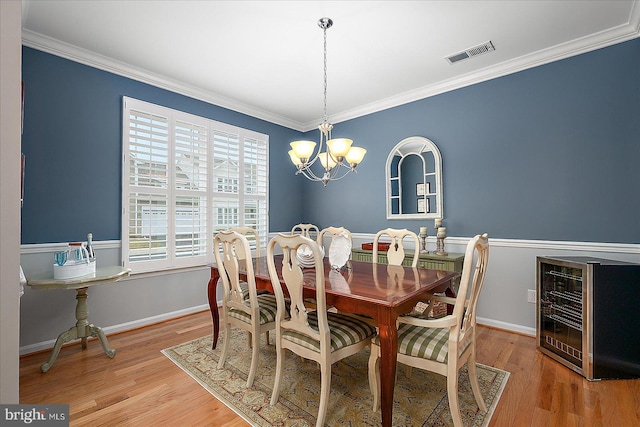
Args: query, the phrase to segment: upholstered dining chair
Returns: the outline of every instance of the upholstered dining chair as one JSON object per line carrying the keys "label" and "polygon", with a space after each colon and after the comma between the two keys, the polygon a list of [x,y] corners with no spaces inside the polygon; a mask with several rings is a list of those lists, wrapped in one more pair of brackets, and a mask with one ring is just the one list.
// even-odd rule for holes
{"label": "upholstered dining chair", "polygon": [[[251,227],[244,226],[242,227],[234,227],[227,229],[230,231],[235,231],[247,237],[250,247],[253,240],[255,247],[255,258],[260,257],[260,239],[259,234],[257,230]],[[240,254],[241,258],[239,259],[244,259],[244,253]]]}
{"label": "upholstered dining chair", "polygon": [[[258,295],[257,292],[249,242],[245,236],[235,231],[219,231],[214,239],[214,253],[219,273],[223,283],[224,293],[222,307],[222,321],[224,325],[225,337],[218,365],[218,370],[224,366],[229,346],[229,335],[232,326],[249,332],[251,337],[252,355],[251,365],[247,381],[247,388],[253,384],[258,364],[260,335],[274,329],[277,310],[277,303],[275,295],[267,294]],[[246,296],[240,278],[240,261],[244,261],[247,279],[248,296]],[[240,254],[244,254],[244,258],[240,258]]]}
{"label": "upholstered dining chair", "polygon": [[387,256],[387,263],[391,265],[402,265],[405,257],[405,250],[403,242],[405,238],[413,239],[414,245],[414,252],[411,266],[416,267],[418,262],[420,247],[418,236],[412,231],[405,229],[398,229],[388,228],[383,230],[378,231],[374,238],[372,260],[373,264],[378,262],[378,242],[382,236],[386,236],[391,239],[389,248],[386,254]]}
{"label": "upholstered dining chair", "polygon": [[[353,241],[351,233],[349,230],[343,227],[336,227],[330,226],[321,230],[317,237],[317,242],[320,248],[324,250],[324,254],[328,254],[331,262],[332,252],[332,246],[335,240],[337,246],[343,243],[348,244],[348,247],[341,248],[340,246],[333,247],[336,258],[343,258],[339,261],[343,261],[346,263],[351,257],[351,250],[353,245]],[[331,237],[326,248],[324,245],[324,240],[325,236]],[[345,236],[348,241],[342,240],[339,244],[337,239],[341,236]],[[340,263],[340,265],[331,266],[336,268],[343,267],[345,263]]]}
{"label": "upholstered dining chair", "polygon": [[[447,392],[451,415],[455,426],[462,426],[462,422],[458,398],[458,371],[467,363],[470,382],[476,402],[481,411],[487,411],[479,386],[476,365],[476,309],[488,262],[489,247],[487,234],[474,236],[467,245],[459,289],[456,298],[434,296],[431,298],[454,305],[453,314],[435,319],[422,318],[411,316],[403,316],[398,319],[398,362],[413,367],[437,373],[447,378]],[[372,338],[369,365],[369,376],[370,386],[373,393],[373,410],[377,411],[380,401],[380,385],[379,362],[380,354],[379,337]]]}
{"label": "upholstered dining chair", "polygon": [[[320,365],[321,379],[320,399],[316,427],[324,426],[331,382],[331,364],[356,353],[369,345],[371,337],[375,334],[375,328],[354,318],[326,310],[325,279],[323,257],[316,242],[301,235],[292,235],[278,234],[267,245],[267,260],[269,273],[277,299],[276,334],[276,345],[277,359],[274,385],[270,403],[274,406],[279,397],[286,349],[300,356],[315,361]],[[303,273],[296,256],[297,250],[302,244],[310,247],[314,256],[315,294],[317,310],[308,312],[303,294]],[[290,299],[290,306],[285,305],[283,286],[280,281],[274,257],[276,245],[282,250],[282,277]]]}
{"label": "upholstered dining chair", "polygon": [[291,234],[300,234],[315,241],[318,238],[320,231],[316,225],[312,224],[305,223],[301,223],[294,226],[291,230]]}
{"label": "upholstered dining chair", "polygon": [[[228,229],[228,231],[234,231],[246,236],[250,247],[253,240],[255,247],[255,258],[259,258],[261,253],[260,244],[260,239],[258,231],[250,227],[244,226],[242,227],[233,227]],[[244,299],[249,298],[249,284],[245,281],[241,281],[240,286],[243,292]],[[234,247],[238,254],[238,260],[244,260],[247,258],[242,245]],[[257,289],[257,295],[269,294],[269,291],[265,289]],[[248,344],[250,348],[252,345],[252,336],[251,332],[248,332]],[[269,343],[269,331],[266,331],[265,335],[267,343]],[[249,259],[252,259],[250,251],[249,255]]]}
{"label": "upholstered dining chair", "polygon": [[[259,258],[261,253],[260,244],[260,239],[259,234],[257,230],[253,228],[244,226],[246,227],[233,227],[228,229],[227,231],[234,231],[246,236],[250,246],[253,239],[255,246],[255,258]],[[242,246],[235,248],[238,253],[238,259],[242,260],[246,259],[246,254],[245,254]],[[241,281],[241,287],[243,290],[243,292],[246,299],[248,296],[248,285],[245,281]],[[266,290],[262,289],[257,291],[258,294],[263,294],[270,293]],[[249,259],[251,259],[251,251],[249,254]]]}
{"label": "upholstered dining chair", "polygon": [[[324,246],[324,239],[325,235],[330,236],[331,240],[328,247],[330,247],[334,239],[338,236],[344,233],[351,243],[353,241],[351,232],[347,229],[343,227],[335,227],[331,226],[325,228],[320,231],[317,238],[317,242],[320,247]],[[328,249],[327,251],[325,247],[325,253],[328,253]]]}

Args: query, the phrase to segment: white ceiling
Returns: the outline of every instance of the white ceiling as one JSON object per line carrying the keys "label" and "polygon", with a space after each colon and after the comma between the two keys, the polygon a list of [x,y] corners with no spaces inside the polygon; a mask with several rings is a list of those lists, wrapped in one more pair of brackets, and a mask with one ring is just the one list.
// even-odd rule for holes
{"label": "white ceiling", "polygon": [[[328,115],[334,123],[425,97],[638,37],[640,25],[640,0],[466,1],[119,1],[23,0],[23,41],[25,45],[300,130],[311,130],[321,122],[323,111],[323,33],[316,23],[320,17],[330,17],[335,23],[327,32],[328,66]],[[444,58],[491,40],[497,50],[452,65]]]}

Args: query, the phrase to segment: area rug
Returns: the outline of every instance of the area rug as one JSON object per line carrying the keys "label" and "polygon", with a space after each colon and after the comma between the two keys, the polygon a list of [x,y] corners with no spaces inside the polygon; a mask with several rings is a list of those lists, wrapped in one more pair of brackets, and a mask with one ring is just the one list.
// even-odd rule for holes
{"label": "area rug", "polygon": [[[250,365],[251,354],[246,333],[232,328],[229,352],[224,368],[218,371],[217,365],[225,334],[221,334],[217,349],[211,351],[212,337],[208,336],[166,349],[161,352],[193,378],[216,398],[230,408],[251,425],[263,427],[276,426],[315,426],[319,400],[320,378],[319,366],[315,362],[302,359],[287,350],[280,397],[276,405],[269,405],[273,386],[276,357],[272,333],[270,346],[266,344],[265,335],[261,337],[260,358],[255,381],[251,388],[246,388],[246,380]],[[330,397],[326,419],[326,426],[381,426],[381,412],[372,412],[372,395],[369,389],[367,368],[369,353],[366,349],[333,365]],[[445,377],[415,369],[407,379],[403,366],[399,366],[394,396],[393,426],[453,426],[449,411]],[[473,397],[466,367],[460,371],[459,386],[459,398],[464,426],[487,426],[508,379],[509,372],[478,364],[479,382],[488,411],[480,412]]]}

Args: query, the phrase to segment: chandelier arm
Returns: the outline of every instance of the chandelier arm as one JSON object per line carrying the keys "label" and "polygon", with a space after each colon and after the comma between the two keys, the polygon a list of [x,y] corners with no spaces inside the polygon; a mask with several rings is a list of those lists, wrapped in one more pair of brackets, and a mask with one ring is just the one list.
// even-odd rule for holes
{"label": "chandelier arm", "polygon": [[[349,167],[349,170],[345,171],[344,172],[342,175],[338,176],[337,177],[339,168],[334,168],[336,170],[334,174],[331,178],[331,181],[337,181],[342,179],[347,176],[350,172],[358,172],[355,170],[351,170]],[[332,170],[333,173],[333,168]]]}
{"label": "chandelier arm", "polygon": [[307,168],[303,168],[297,170],[296,174],[301,174],[306,178],[312,181],[322,181],[322,178],[316,175],[311,169]]}

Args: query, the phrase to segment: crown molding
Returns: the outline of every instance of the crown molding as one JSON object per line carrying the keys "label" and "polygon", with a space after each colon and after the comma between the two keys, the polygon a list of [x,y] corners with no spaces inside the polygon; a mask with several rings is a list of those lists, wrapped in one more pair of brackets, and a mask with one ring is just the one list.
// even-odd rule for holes
{"label": "crown molding", "polygon": [[[561,44],[488,67],[454,78],[416,89],[330,116],[329,121],[334,124],[405,104],[447,92],[553,62],[579,55],[636,38],[640,35],[640,2],[634,1],[628,23],[597,33]],[[302,127],[307,131],[316,127],[316,121],[305,123]]]}
{"label": "crown molding", "polygon": [[[526,55],[450,79],[399,94],[330,116],[329,121],[334,124],[349,120],[489,80],[599,49],[639,37],[640,27],[640,1],[634,0],[628,23],[607,30]],[[322,122],[321,118],[305,123],[292,120],[215,93],[127,64],[28,30],[23,29],[22,34],[23,45],[99,69],[187,96],[295,130],[302,132],[314,130]],[[23,2],[23,20],[28,6],[28,2]]]}
{"label": "crown molding", "polygon": [[148,71],[78,47],[23,28],[22,33],[22,45],[52,54],[79,63],[170,91],[225,108],[295,130],[302,131],[299,123],[289,119],[218,94]]}

